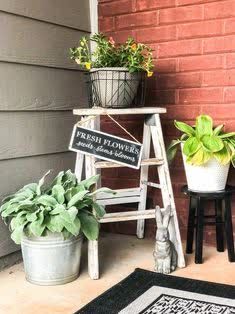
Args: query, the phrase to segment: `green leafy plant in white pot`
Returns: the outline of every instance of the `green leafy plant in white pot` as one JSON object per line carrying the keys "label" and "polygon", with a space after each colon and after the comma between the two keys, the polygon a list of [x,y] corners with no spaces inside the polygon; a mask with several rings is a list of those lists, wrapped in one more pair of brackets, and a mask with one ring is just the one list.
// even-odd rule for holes
{"label": "green leafy plant in white pot", "polygon": [[196,118],[195,126],[191,126],[183,122],[175,121],[175,127],[184,133],[179,139],[173,140],[168,148],[168,160],[171,161],[176,156],[177,148],[180,145],[182,149],[183,160],[186,173],[186,176],[189,189],[204,192],[223,190],[226,185],[229,169],[231,162],[235,168],[235,132],[225,133],[223,130],[224,125],[213,126],[213,121],[211,117],[207,115],[201,115]]}
{"label": "green leafy plant in white pot", "polygon": [[94,198],[95,194],[101,192],[112,192],[110,189],[104,188],[94,190],[94,188],[99,176],[94,176],[84,181],[78,182],[75,175],[69,170],[65,172],[61,171],[49,185],[44,185],[45,177],[49,174],[50,170],[42,177],[38,183],[32,183],[25,186],[16,193],[5,198],[0,209],[1,215],[4,221],[9,225],[11,233],[11,237],[16,244],[21,244],[23,256],[26,279],[32,283],[43,285],[50,285],[63,284],[72,281],[78,277],[79,272],[83,235],[90,240],[94,240],[98,238],[99,230],[99,224],[98,220],[105,214],[104,208],[97,203]]}

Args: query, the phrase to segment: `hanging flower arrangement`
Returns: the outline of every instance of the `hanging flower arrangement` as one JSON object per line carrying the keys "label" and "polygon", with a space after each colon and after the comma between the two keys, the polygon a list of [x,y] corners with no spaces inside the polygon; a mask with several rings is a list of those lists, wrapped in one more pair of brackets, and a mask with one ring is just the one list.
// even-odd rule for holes
{"label": "hanging flower arrangement", "polygon": [[[148,77],[153,76],[153,64],[152,49],[146,45],[141,43],[137,43],[133,38],[128,38],[124,44],[116,44],[112,37],[108,38],[101,33],[97,33],[99,34],[95,34],[90,38],[86,37],[82,37],[79,43],[79,47],[70,48],[70,56],[77,64],[81,65],[84,69],[89,70],[92,68],[119,67],[124,67],[128,69],[130,73],[139,72],[146,72]],[[89,46],[89,40],[96,43],[96,47],[92,53]]]}

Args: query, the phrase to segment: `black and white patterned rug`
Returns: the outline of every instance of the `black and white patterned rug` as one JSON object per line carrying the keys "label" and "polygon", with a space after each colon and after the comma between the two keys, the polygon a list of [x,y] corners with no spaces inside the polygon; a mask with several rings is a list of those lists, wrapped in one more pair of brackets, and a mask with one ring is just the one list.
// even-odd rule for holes
{"label": "black and white patterned rug", "polygon": [[76,313],[83,314],[172,314],[235,314],[235,286],[224,285],[166,275],[163,275],[137,268],[134,272],[121,282],[104,293]]}

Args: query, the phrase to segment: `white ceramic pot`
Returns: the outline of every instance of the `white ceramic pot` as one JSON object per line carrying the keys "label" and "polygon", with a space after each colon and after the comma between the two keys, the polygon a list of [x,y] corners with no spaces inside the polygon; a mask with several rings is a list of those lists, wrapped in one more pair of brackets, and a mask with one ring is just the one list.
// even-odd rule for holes
{"label": "white ceramic pot", "polygon": [[24,236],[21,243],[24,264],[24,268],[27,280],[32,283],[40,285],[58,285],[67,283],[73,281],[78,277],[79,273],[82,245],[83,239],[82,235],[64,240],[62,234],[58,233],[50,233],[44,237],[33,237],[29,238]]}
{"label": "white ceramic pot", "polygon": [[90,75],[95,95],[92,96],[99,99],[96,99],[101,106],[107,108],[111,107],[118,108],[129,107],[136,96],[141,77],[141,74],[137,72],[135,73],[130,73],[127,68],[117,67],[112,68],[94,68],[90,70]]}
{"label": "white ceramic pot", "polygon": [[226,185],[230,164],[224,165],[220,164],[215,158],[210,159],[206,164],[199,166],[190,165],[186,161],[186,157],[182,152],[184,165],[187,181],[188,187],[190,190],[202,192],[212,192],[217,191],[224,190]]}

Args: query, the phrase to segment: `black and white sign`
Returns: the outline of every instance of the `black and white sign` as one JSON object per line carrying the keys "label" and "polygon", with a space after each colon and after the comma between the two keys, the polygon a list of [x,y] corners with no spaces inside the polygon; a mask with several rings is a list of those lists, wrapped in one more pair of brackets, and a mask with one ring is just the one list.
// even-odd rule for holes
{"label": "black and white sign", "polygon": [[75,125],[74,127],[69,149],[73,151],[96,156],[98,158],[114,162],[128,166],[132,168],[139,169],[140,165],[142,150],[142,145],[136,142],[131,141],[115,136],[102,132],[82,127]]}

